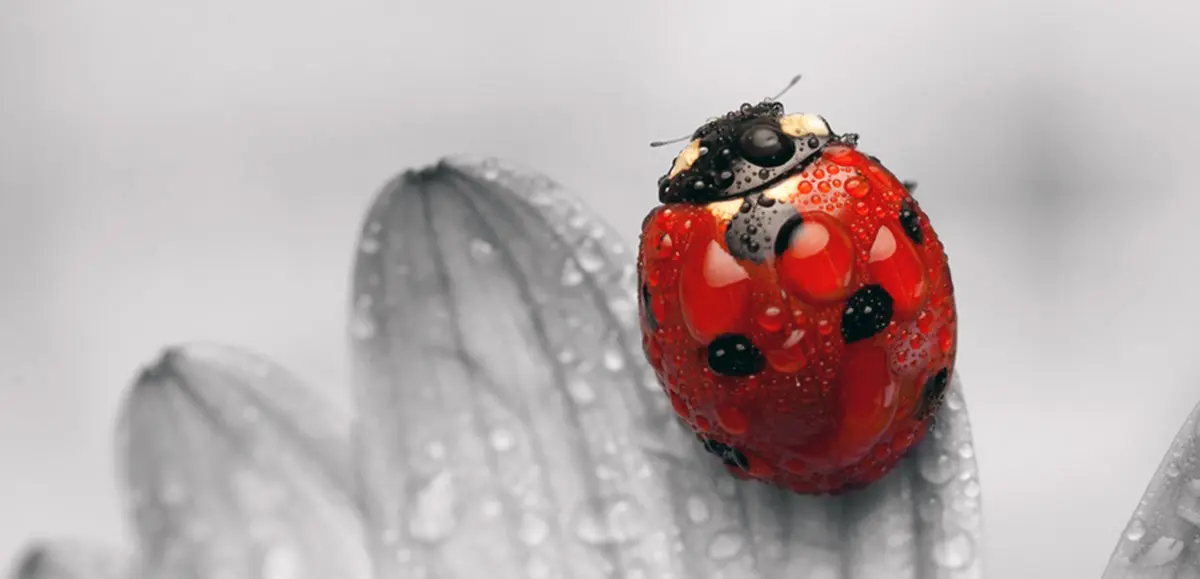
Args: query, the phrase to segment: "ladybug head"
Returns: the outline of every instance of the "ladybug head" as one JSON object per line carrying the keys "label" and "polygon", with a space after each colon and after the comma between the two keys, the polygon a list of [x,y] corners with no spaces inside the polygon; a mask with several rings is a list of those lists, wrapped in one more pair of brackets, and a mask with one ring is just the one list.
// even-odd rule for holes
{"label": "ladybug head", "polygon": [[[786,177],[814,161],[830,141],[839,139],[821,116],[812,114],[785,114],[783,105],[774,97],[754,105],[746,103],[736,110],[710,120],[692,134],[690,142],[675,159],[669,172],[659,179],[659,200],[663,203],[683,202],[706,203],[742,196],[767,186]],[[797,76],[788,87],[799,81]],[[669,143],[651,143],[656,146]]]}

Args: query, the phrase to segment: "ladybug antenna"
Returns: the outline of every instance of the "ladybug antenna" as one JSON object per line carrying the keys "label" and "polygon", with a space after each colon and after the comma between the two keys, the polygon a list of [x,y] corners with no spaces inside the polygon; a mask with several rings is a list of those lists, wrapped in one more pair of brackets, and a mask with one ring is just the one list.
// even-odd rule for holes
{"label": "ladybug antenna", "polygon": [[775,102],[798,84],[802,77],[802,74],[796,74],[789,82],[786,86],[773,97],[767,99],[768,102]]}
{"label": "ladybug antenna", "polygon": [[650,143],[650,147],[655,148],[677,143],[682,142],[691,138],[691,135],[687,135],[682,137],[670,140],[664,141],[654,141]]}

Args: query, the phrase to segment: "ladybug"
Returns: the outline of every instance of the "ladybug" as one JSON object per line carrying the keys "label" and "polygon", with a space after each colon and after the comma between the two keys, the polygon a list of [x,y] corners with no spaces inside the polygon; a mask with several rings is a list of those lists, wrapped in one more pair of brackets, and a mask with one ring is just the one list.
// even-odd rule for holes
{"label": "ladybug", "polygon": [[859,151],[857,134],[836,134],[821,115],[785,113],[783,105],[773,98],[742,106],[697,128],[658,184],[659,204],[643,220],[638,259],[639,305],[644,351],[675,411],[711,453],[739,478],[757,480],[804,494],[834,494],[863,487],[887,474],[929,431],[955,368],[957,320],[953,286],[944,248],[912,193],[915,184],[898,180],[877,158]]}

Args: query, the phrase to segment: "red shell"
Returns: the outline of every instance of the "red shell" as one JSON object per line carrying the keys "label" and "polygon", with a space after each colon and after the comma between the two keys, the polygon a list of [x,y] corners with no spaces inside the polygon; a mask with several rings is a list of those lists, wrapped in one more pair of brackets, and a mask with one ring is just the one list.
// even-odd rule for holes
{"label": "red shell", "polygon": [[[676,411],[712,449],[737,453],[737,460],[725,459],[733,473],[805,493],[822,493],[863,486],[887,474],[904,454],[924,437],[952,374],[956,350],[956,312],[951,277],[943,247],[925,215],[900,181],[880,164],[848,146],[831,145],[817,161],[773,191],[772,197],[795,208],[800,225],[765,233],[786,238],[765,260],[739,259],[725,238],[731,222],[716,206],[675,203],[655,208],[644,224],[639,255],[644,349]],[[843,327],[843,316],[889,310],[891,314],[862,335]],[[713,357],[737,355],[737,365],[714,372]],[[787,185],[786,198],[777,192]]]}

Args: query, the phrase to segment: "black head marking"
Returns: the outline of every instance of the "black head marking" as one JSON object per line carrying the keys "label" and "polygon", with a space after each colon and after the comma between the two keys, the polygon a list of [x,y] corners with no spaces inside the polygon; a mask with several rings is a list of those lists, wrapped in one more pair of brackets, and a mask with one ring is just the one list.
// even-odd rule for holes
{"label": "black head marking", "polygon": [[903,230],[913,243],[919,245],[923,243],[924,237],[920,224],[920,219],[911,200],[906,199],[902,202],[899,214],[899,220]]}
{"label": "black head marking", "polygon": [[792,136],[783,132],[780,122],[784,115],[782,103],[767,100],[755,105],[743,104],[741,108],[709,122],[697,129],[691,137],[700,143],[700,155],[689,168],[672,177],[664,177],[659,180],[659,200],[663,203],[683,202],[690,203],[705,203],[738,197],[756,191],[776,182],[812,163],[824,148],[837,137],[833,134]]}
{"label": "black head marking", "polygon": [[738,334],[723,334],[714,339],[707,347],[707,361],[710,368],[715,374],[728,377],[746,377],[757,373],[765,367],[765,358],[761,351],[745,336]]}
{"label": "black head marking", "polygon": [[926,381],[922,391],[920,403],[918,405],[916,416],[918,420],[924,420],[937,412],[940,408],[944,401],[945,394],[949,385],[950,373],[947,368],[943,368]]}
{"label": "black head marking", "polygon": [[881,285],[866,285],[858,290],[848,299],[846,307],[842,314],[841,331],[844,341],[848,344],[869,338],[877,334],[888,326],[893,315],[894,300]]}
{"label": "black head marking", "polygon": [[760,193],[753,193],[745,197],[739,210],[730,220],[725,235],[726,244],[731,254],[738,259],[759,263],[764,262],[777,244],[790,220],[798,218],[797,210],[792,204],[779,202]]}

